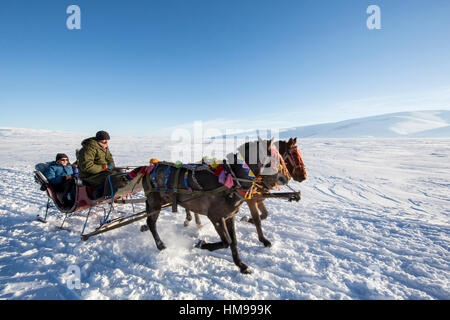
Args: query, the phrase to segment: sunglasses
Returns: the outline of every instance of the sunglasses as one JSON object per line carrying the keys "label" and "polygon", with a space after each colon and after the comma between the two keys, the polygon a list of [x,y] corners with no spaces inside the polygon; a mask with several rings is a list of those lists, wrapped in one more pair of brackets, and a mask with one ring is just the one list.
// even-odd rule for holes
{"label": "sunglasses", "polygon": [[69,160],[67,159],[60,159],[59,161],[63,162],[67,162]]}

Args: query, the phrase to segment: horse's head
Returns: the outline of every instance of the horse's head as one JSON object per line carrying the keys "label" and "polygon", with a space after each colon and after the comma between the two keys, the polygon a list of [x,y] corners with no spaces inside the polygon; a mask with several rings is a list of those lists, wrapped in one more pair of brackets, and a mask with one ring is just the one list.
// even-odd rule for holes
{"label": "horse's head", "polygon": [[284,161],[273,142],[273,139],[269,140],[263,140],[258,137],[258,141],[248,142],[240,146],[238,150],[243,157],[255,176],[255,178],[263,182],[267,187],[272,188],[276,185],[284,185],[289,182],[290,176]]}
{"label": "horse's head", "polygon": [[279,141],[279,150],[282,157],[286,164],[288,170],[290,174],[295,181],[300,182],[304,181],[307,177],[306,170],[302,159],[300,151],[297,145],[297,138],[290,138],[287,142],[282,140]]}

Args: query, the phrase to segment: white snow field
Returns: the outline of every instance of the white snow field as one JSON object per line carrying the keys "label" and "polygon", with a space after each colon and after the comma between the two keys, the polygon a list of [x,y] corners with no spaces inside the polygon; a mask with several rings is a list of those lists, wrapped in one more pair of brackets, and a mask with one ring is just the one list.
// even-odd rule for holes
{"label": "white snow field", "polygon": [[[84,216],[70,217],[66,223],[70,231],[57,229],[63,218],[53,212],[46,225],[35,220],[46,201],[46,196],[33,181],[33,171],[35,163],[53,160],[56,152],[65,152],[74,161],[74,150],[87,135],[23,129],[0,128],[0,299],[450,299],[450,139],[300,139],[299,143],[309,177],[302,184],[291,182],[292,187],[302,190],[302,200],[296,204],[278,199],[265,201],[271,215],[263,223],[264,234],[273,244],[267,249],[259,242],[253,225],[238,220],[249,213],[246,203],[242,207],[236,222],[239,251],[242,259],[254,272],[250,275],[242,275],[234,264],[229,248],[212,252],[194,248],[196,240],[218,241],[218,236],[207,218],[202,216],[204,227],[198,230],[194,223],[187,227],[183,226],[184,212],[180,206],[178,214],[163,210],[158,221],[159,232],[168,249],[159,253],[150,232],[140,233],[140,222],[91,238],[86,243],[79,240]],[[146,138],[111,137],[110,148],[118,166],[146,164],[151,157],[170,160],[170,142]],[[75,267],[80,269],[80,288],[69,289],[66,273]],[[94,229],[97,218],[92,219],[88,228]]]}

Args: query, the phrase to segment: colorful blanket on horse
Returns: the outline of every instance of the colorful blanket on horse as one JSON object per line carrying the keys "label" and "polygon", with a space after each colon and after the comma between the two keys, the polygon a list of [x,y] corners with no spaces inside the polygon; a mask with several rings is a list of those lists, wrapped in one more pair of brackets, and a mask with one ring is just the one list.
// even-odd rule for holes
{"label": "colorful blanket on horse", "polygon": [[[171,191],[181,193],[194,193],[223,192],[229,190],[236,185],[240,186],[238,179],[235,177],[231,167],[222,161],[215,160],[211,161],[205,157],[200,164],[184,164],[180,162],[173,163],[171,162],[159,161],[156,159],[152,159],[149,166],[145,166],[134,169],[126,175],[126,179],[131,181],[141,174],[140,180],[146,176],[152,186],[151,191],[162,191],[166,193]],[[248,176],[250,181],[255,180],[255,182],[250,189],[239,193],[249,199],[252,194],[257,193],[257,183],[255,175],[245,162],[239,153],[237,156],[237,163],[244,169]],[[207,173],[215,176],[217,180],[217,184],[206,186],[199,183],[197,176],[203,173]],[[165,167],[163,188],[157,182],[157,176],[158,168]],[[179,182],[182,176],[183,182],[183,188]]]}

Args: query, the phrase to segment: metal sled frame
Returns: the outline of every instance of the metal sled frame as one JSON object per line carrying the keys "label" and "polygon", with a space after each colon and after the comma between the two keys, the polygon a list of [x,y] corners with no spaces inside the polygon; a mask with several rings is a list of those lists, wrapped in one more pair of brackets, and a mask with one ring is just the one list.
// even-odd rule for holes
{"label": "metal sled frame", "polygon": [[[114,194],[111,182],[111,175],[107,177],[107,181],[111,187],[109,196],[94,200],[90,199],[87,193],[86,187],[80,184],[76,184],[75,200],[73,206],[69,207],[62,206],[57,197],[56,192],[52,186],[47,180],[40,170],[35,170],[35,181],[41,185],[41,190],[46,191],[47,197],[47,202],[45,206],[45,214],[43,218],[38,213],[37,220],[46,224],[50,208],[57,208],[55,210],[65,215],[59,228],[63,230],[65,221],[69,218],[76,215],[84,216],[86,212],[86,216],[81,233],[82,240],[86,240],[93,235],[109,231],[139,220],[145,218],[146,210],[136,213],[134,203],[143,203],[147,200],[145,198],[137,199],[131,197],[141,190],[138,190],[119,195]],[[121,212],[115,208],[114,204],[131,204],[133,214],[129,216],[121,217],[110,220],[110,217],[113,212]],[[103,212],[103,218],[98,227],[92,232],[86,235],[85,232],[90,216],[99,212]]]}

